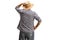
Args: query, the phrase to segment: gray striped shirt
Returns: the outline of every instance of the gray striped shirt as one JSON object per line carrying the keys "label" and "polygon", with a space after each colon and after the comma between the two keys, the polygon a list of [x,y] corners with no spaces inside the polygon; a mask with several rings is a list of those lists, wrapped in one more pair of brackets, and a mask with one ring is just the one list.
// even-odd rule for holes
{"label": "gray striped shirt", "polygon": [[34,19],[37,19],[35,20],[40,21],[41,20],[39,16],[33,11],[31,10],[27,10],[16,8],[15,8],[20,15],[20,20],[19,24],[17,28],[22,31],[27,32],[33,32],[34,30]]}

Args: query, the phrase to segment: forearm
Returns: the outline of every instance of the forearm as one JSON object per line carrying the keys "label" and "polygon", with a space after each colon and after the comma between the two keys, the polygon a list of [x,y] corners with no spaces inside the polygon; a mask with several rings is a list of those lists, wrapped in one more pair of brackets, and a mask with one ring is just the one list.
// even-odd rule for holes
{"label": "forearm", "polygon": [[37,25],[33,28],[36,29],[41,23],[41,19],[40,21],[38,21]]}
{"label": "forearm", "polygon": [[18,5],[14,8],[17,9],[18,8],[22,5],[24,4],[22,3]]}

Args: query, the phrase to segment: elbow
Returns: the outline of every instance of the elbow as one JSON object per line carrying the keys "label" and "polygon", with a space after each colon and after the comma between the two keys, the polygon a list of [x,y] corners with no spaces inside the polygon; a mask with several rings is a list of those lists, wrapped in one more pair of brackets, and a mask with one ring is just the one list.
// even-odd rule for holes
{"label": "elbow", "polygon": [[37,21],[40,23],[43,21],[41,19]]}
{"label": "elbow", "polygon": [[17,10],[18,8],[16,5],[15,9]]}
{"label": "elbow", "polygon": [[17,8],[18,7],[15,7],[15,11]]}

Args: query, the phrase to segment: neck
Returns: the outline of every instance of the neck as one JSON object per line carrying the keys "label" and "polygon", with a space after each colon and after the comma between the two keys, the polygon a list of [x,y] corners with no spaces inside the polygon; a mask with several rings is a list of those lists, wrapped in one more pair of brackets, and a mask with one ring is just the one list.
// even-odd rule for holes
{"label": "neck", "polygon": [[29,9],[24,9],[27,10],[31,10]]}

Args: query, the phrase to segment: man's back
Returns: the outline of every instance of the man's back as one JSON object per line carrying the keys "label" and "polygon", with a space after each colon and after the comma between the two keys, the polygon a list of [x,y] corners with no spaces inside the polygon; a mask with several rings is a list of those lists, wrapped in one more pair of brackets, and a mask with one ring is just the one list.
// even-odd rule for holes
{"label": "man's back", "polygon": [[31,10],[18,9],[15,9],[19,12],[20,16],[20,21],[18,27],[18,29],[22,30],[20,31],[29,32],[33,32],[34,30],[34,19],[38,20],[39,22],[40,18],[36,13]]}
{"label": "man's back", "polygon": [[[22,3],[18,5],[17,5],[15,9],[19,12],[20,16],[20,21],[18,27],[18,28],[20,31],[19,40],[21,40],[22,39],[23,40],[27,40],[25,39],[30,40],[34,40],[34,31],[39,25],[41,23],[41,19],[40,18],[36,13],[31,10],[29,9],[31,9],[33,5],[32,4],[28,2],[29,3]],[[35,18],[38,22],[36,26],[34,26],[34,20]],[[19,9],[21,6],[22,4],[23,9]]]}

